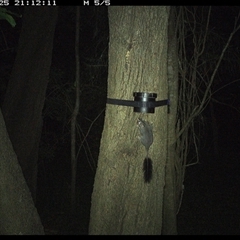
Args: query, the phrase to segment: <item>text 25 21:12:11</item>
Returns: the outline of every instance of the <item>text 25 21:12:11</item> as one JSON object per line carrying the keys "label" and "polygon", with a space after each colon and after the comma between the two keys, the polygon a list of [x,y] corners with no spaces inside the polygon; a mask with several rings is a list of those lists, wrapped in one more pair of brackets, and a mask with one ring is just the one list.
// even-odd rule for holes
{"label": "text 25 21:12:11", "polygon": [[14,2],[14,6],[56,6],[56,0],[25,0],[27,1],[21,0],[15,0]]}

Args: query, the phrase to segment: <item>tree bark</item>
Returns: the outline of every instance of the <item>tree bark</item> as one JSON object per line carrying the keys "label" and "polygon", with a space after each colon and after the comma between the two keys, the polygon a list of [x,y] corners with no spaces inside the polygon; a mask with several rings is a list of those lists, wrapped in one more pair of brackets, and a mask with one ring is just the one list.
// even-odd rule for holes
{"label": "tree bark", "polygon": [[[167,144],[167,106],[155,108],[155,114],[146,114],[134,113],[131,107],[111,105],[107,105],[98,163],[93,192],[89,230],[89,234],[161,234],[162,223],[163,190],[165,183],[165,168]],[[109,12],[109,29],[110,33],[109,52],[108,98],[133,100],[133,92],[154,92],[158,94],[158,100],[167,99],[167,68],[168,18],[170,7],[110,7]],[[150,183],[144,183],[143,172],[143,161],[146,155],[146,150],[137,137],[139,133],[137,122],[138,116],[152,123],[154,139],[153,144],[150,148],[149,155],[153,163],[153,176]]]}
{"label": "tree bark", "polygon": [[0,113],[0,160],[0,205],[0,235],[9,235],[44,234],[44,232],[39,216],[35,207],[30,193],[24,178],[15,153],[12,146],[8,136],[5,124],[3,118],[1,110]]}
{"label": "tree bark", "polygon": [[17,54],[13,68],[2,108],[2,111],[10,138],[22,169],[26,181],[34,199],[36,195],[37,171],[38,148],[41,134],[42,124],[42,111],[44,103],[47,84],[48,82],[52,56],[52,48],[54,32],[57,18],[57,7],[25,7],[21,32],[19,41]]}
{"label": "tree bark", "polygon": [[164,190],[163,213],[163,223],[162,234],[177,234],[177,221],[176,217],[177,211],[177,200],[176,191],[177,193],[176,176],[175,163],[178,159],[178,156],[176,152],[176,130],[175,132],[177,115],[178,93],[178,63],[177,42],[176,35],[175,8],[171,7],[168,30],[168,88],[170,103],[170,110],[168,116],[168,146],[166,168],[166,181]]}

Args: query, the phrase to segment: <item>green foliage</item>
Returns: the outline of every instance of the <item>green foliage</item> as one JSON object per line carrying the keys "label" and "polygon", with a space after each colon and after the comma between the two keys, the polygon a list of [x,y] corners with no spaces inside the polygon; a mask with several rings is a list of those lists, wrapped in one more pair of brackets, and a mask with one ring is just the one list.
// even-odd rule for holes
{"label": "green foliage", "polygon": [[7,9],[0,7],[0,19],[2,19],[7,20],[12,27],[15,27],[16,26],[16,22],[12,16],[10,15],[15,15],[16,17],[16,14],[12,12],[7,10]]}

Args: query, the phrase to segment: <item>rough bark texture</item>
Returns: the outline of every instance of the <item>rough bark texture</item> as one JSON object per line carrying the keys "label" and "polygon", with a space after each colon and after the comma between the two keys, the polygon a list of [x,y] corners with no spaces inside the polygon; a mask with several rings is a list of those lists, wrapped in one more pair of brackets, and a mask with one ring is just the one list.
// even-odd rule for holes
{"label": "rough bark texture", "polygon": [[42,121],[42,110],[44,103],[46,89],[49,77],[49,73],[52,56],[52,45],[57,16],[57,7],[25,7],[24,11],[22,27],[19,41],[17,54],[8,86],[2,109],[3,114],[9,135],[20,164],[22,168],[23,173],[33,197],[35,199],[36,190],[37,172],[38,147],[41,135]]}
{"label": "rough bark texture", "polygon": [[[103,132],[102,137],[97,171],[93,190],[89,234],[160,234],[162,226],[162,207],[164,182],[167,141],[167,107],[160,107],[155,109],[155,114],[146,114],[134,113],[131,107],[107,105]],[[142,7],[109,7],[109,28],[110,32],[109,55],[108,98],[133,100],[133,92],[154,92],[158,94],[158,100],[167,99],[167,55],[168,17],[170,7]],[[145,149],[138,139],[137,119],[139,116],[153,124],[154,141],[149,151],[149,156],[153,162],[153,177],[150,183],[144,183],[143,174],[143,161],[146,155]]]}
{"label": "rough bark texture", "polygon": [[177,227],[176,216],[177,210],[176,201],[176,188],[177,190],[176,181],[176,176],[175,163],[178,159],[177,160],[176,147],[176,130],[175,132],[176,124],[177,109],[178,97],[178,62],[177,47],[176,32],[175,11],[173,7],[171,7],[170,18],[169,16],[168,39],[168,80],[170,104],[170,111],[168,115],[168,151],[166,166],[166,182],[164,190],[163,213],[163,223],[162,234],[177,234]]}
{"label": "rough bark texture", "polygon": [[35,207],[30,193],[24,178],[15,153],[13,149],[7,133],[5,124],[3,118],[1,110],[0,113],[0,160],[0,205],[0,235],[12,234],[16,235],[35,234],[44,234],[44,232],[39,216]]}

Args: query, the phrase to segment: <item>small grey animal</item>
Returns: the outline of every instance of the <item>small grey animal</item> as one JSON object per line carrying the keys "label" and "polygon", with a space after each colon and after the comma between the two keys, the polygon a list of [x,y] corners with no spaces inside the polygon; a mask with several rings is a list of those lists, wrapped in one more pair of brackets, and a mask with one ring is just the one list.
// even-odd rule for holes
{"label": "small grey animal", "polygon": [[145,158],[144,161],[143,165],[144,179],[146,183],[149,183],[151,181],[152,177],[152,160],[148,157],[149,149],[153,142],[153,129],[152,125],[148,122],[143,120],[140,118],[138,118],[137,123],[139,128],[140,134],[139,139],[141,142],[145,147],[147,153]]}

